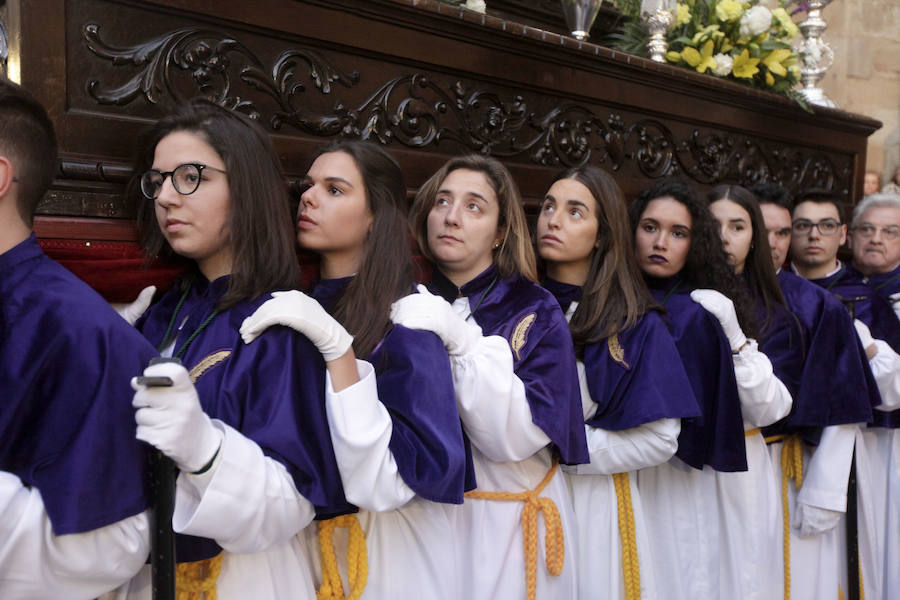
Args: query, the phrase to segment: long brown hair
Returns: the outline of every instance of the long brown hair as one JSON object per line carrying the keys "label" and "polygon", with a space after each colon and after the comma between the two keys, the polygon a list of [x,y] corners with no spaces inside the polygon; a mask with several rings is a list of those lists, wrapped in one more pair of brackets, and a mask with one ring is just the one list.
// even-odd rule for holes
{"label": "long brown hair", "polygon": [[746,287],[728,262],[721,238],[720,229],[708,206],[686,182],[674,179],[665,179],[644,190],[628,206],[632,232],[636,232],[641,218],[648,204],[656,199],[670,197],[685,206],[692,218],[690,246],[685,265],[678,275],[691,288],[715,289],[732,300],[741,328],[748,337],[757,338],[758,328],[753,302]]}
{"label": "long brown hair", "polygon": [[319,151],[310,164],[321,154],[340,152],[350,155],[361,174],[366,194],[367,205],[373,216],[372,225],[364,244],[364,250],[357,272],[336,304],[334,316],[354,337],[353,347],[357,356],[366,359],[391,327],[390,305],[399,298],[412,293],[414,284],[413,261],[408,238],[406,187],[403,174],[396,160],[381,147],[372,142],[341,140],[327,145]]}
{"label": "long brown hair", "polygon": [[568,169],[553,180],[571,179],[582,184],[589,190],[595,201],[598,225],[596,241],[598,245],[593,251],[587,278],[583,287],[582,297],[570,321],[570,329],[577,350],[586,344],[607,338],[635,324],[639,318],[655,305],[638,266],[633,245],[633,237],[623,192],[613,178],[605,170],[589,165]]}
{"label": "long brown hair", "polygon": [[155,214],[155,201],[144,197],[140,190],[140,176],[151,168],[157,144],[170,133],[181,131],[195,134],[211,146],[224,160],[231,200],[227,242],[231,245],[233,260],[228,289],[218,303],[218,309],[226,309],[243,300],[252,299],[273,290],[295,288],[299,279],[287,185],[282,176],[280,163],[269,136],[245,115],[233,112],[204,99],[194,99],[178,107],[175,112],[159,121],[143,137],[135,162],[134,175],[128,186],[128,195],[138,200],[137,225],[140,242],[148,257],[175,255],[160,229]]}
{"label": "long brown hair", "polygon": [[410,213],[410,225],[421,252],[428,259],[436,263],[427,242],[427,219],[442,184],[451,171],[462,169],[472,170],[483,174],[497,197],[499,206],[498,229],[502,239],[500,247],[494,252],[493,263],[499,275],[504,278],[516,275],[520,275],[537,282],[536,261],[519,190],[506,167],[499,161],[491,157],[473,154],[451,158],[421,186],[416,195]]}
{"label": "long brown hair", "polygon": [[771,256],[771,249],[768,242],[768,236],[757,198],[748,190],[740,186],[723,184],[715,187],[709,191],[706,197],[708,204],[721,200],[730,200],[745,210],[750,215],[752,234],[752,239],[749,251],[745,261],[743,273],[753,297],[762,301],[765,308],[765,319],[760,325],[760,335],[764,334],[772,322],[772,317],[778,303],[786,308],[786,303],[777,279]]}

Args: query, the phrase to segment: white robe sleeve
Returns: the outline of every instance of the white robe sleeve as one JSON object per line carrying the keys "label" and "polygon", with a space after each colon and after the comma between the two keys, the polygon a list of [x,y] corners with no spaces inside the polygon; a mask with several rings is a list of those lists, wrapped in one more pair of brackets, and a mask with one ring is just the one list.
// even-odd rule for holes
{"label": "white robe sleeve", "polygon": [[[677,450],[677,439],[680,432],[681,420],[674,419],[662,419],[622,431],[611,431],[593,427],[585,423],[585,429],[590,459],[588,464],[562,466],[566,472],[581,475],[607,475],[632,471],[661,464],[669,460]],[[578,359],[577,366],[584,420],[594,417],[599,407],[591,398],[584,363]]]}
{"label": "white robe sleeve", "polygon": [[900,292],[893,294],[890,297],[892,303],[893,309],[899,320],[900,318]]}
{"label": "white robe sleeve", "polygon": [[149,554],[149,527],[146,513],[142,513],[104,527],[88,532],[58,536],[54,534],[39,491],[24,487],[17,476],[0,471],[0,594],[4,598],[40,598],[91,599],[117,587],[134,576],[144,564]]}
{"label": "white robe sleeve", "polygon": [[874,340],[877,350],[876,355],[869,360],[870,367],[877,384],[883,403],[876,407],[876,410],[887,412],[900,409],[900,356],[885,342],[881,340]]}
{"label": "white robe sleeve", "polygon": [[396,461],[389,447],[392,431],[392,422],[388,411],[379,400],[374,369],[368,362],[357,360],[357,364],[360,381],[339,392],[334,391],[330,377],[326,374],[326,407],[331,437],[346,498],[350,502],[369,511],[382,511],[393,510],[405,504],[415,496],[414,492],[403,480],[399,473]]}
{"label": "white robe sleeve", "polygon": [[486,336],[481,338],[474,350],[464,355],[451,357],[454,384],[460,416],[470,440],[489,460],[500,462],[525,460],[547,446],[551,440],[541,428],[534,424],[524,385],[514,372],[512,352],[506,339],[500,336]]}
{"label": "white robe sleeve", "polygon": [[288,540],[312,521],[315,514],[312,504],[299,493],[290,474],[281,463],[265,455],[257,444],[226,424],[215,419],[211,422],[224,433],[223,442],[211,468],[201,475],[180,474],[177,481],[173,528],[176,532],[214,539],[223,548],[234,553],[256,553]]}
{"label": "white robe sleeve", "polygon": [[759,350],[755,340],[750,340],[749,345],[733,357],[733,361],[743,420],[753,427],[762,427],[774,423],[788,415],[792,406],[792,398],[786,387],[774,374],[772,365],[768,357]]}
{"label": "white robe sleeve", "polygon": [[811,456],[797,500],[801,503],[838,512],[846,512],[848,481],[856,433],[859,427],[854,424],[829,426],[823,429],[819,444]]}
{"label": "white robe sleeve", "polygon": [[680,419],[670,419],[666,418],[621,431],[610,431],[585,425],[586,434],[590,459],[590,463],[566,467],[567,472],[582,475],[609,475],[617,473],[628,472],[665,463],[674,455],[678,447],[677,438],[680,432]]}

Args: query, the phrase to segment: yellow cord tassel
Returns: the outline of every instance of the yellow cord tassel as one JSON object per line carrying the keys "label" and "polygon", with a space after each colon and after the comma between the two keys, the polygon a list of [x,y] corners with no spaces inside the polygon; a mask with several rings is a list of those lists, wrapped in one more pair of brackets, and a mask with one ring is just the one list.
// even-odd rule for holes
{"label": "yellow cord tassel", "polygon": [[[366,542],[364,533],[356,515],[350,514],[319,522],[319,541],[322,560],[322,585],[317,592],[317,600],[359,600],[365,588],[368,574],[368,566]],[[347,556],[349,595],[345,596],[333,543],[333,534],[337,527],[348,528],[348,541]]]}
{"label": "yellow cord tassel", "polygon": [[521,519],[522,523],[527,600],[534,600],[536,595],[538,537],[537,530],[537,516],[539,511],[544,511],[545,529],[545,561],[548,572],[553,576],[561,575],[564,562],[564,536],[558,509],[554,502],[549,498],[539,496],[549,483],[558,469],[558,459],[554,457],[551,467],[538,486],[533,490],[518,493],[502,492],[487,492],[475,490],[465,493],[466,498],[502,501],[519,501],[524,503]]}
{"label": "yellow cord tassel", "polygon": [[217,579],[221,571],[223,556],[222,553],[212,558],[193,562],[177,563],[176,568],[176,600],[217,600]]}
{"label": "yellow cord tassel", "polygon": [[784,600],[790,600],[791,580],[791,569],[790,514],[788,496],[789,483],[792,479],[797,490],[801,488],[803,480],[803,442],[798,434],[786,435],[784,433],[764,438],[767,444],[783,441],[780,458],[782,473],[782,487],[781,491],[783,512],[783,543],[784,565]]}
{"label": "yellow cord tassel", "polygon": [[617,500],[619,532],[622,550],[622,557],[625,593],[625,600],[640,600],[641,596],[639,559],[637,548],[634,516],[630,490],[629,473],[612,474]]}

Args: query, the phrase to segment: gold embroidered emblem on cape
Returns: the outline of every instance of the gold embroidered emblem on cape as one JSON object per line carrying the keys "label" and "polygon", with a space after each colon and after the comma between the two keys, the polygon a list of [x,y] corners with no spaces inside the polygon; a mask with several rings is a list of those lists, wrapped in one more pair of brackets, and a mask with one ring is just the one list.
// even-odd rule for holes
{"label": "gold embroidered emblem on cape", "polygon": [[229,357],[233,351],[230,350],[219,350],[208,355],[198,362],[195,366],[190,369],[189,374],[191,381],[195,383],[202,375]]}
{"label": "gold embroidered emblem on cape", "polygon": [[626,369],[630,369],[630,365],[625,360],[625,353],[624,348],[619,344],[618,334],[614,334],[608,338],[607,344],[609,353],[613,360],[620,364]]}
{"label": "gold embroidered emblem on cape", "polygon": [[514,330],[510,340],[510,345],[516,356],[517,360],[521,360],[520,351],[526,343],[527,339],[527,332],[534,321],[536,317],[536,313],[531,313],[520,320]]}

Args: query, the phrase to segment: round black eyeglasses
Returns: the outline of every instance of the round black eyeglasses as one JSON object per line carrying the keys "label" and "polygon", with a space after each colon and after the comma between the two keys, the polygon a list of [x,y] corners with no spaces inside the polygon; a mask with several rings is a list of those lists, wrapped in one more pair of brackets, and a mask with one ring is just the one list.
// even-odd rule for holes
{"label": "round black eyeglasses", "polygon": [[189,195],[195,192],[198,188],[202,179],[201,175],[204,169],[208,169],[222,173],[227,173],[223,170],[198,163],[187,163],[177,166],[173,171],[163,172],[153,169],[146,171],[141,177],[140,184],[143,195],[149,199],[154,200],[158,198],[166,177],[171,176],[173,186],[176,192],[182,195]]}

